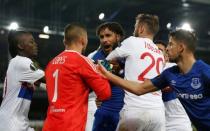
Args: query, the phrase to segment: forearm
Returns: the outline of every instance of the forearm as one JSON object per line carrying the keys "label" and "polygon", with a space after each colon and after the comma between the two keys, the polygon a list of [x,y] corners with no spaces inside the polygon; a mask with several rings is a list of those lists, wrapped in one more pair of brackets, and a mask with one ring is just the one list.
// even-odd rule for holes
{"label": "forearm", "polygon": [[109,60],[107,61],[115,59],[120,57],[120,56],[117,51],[118,50],[115,50],[111,52],[106,58],[106,60]]}
{"label": "forearm", "polygon": [[146,93],[155,91],[157,90],[152,84],[150,81],[148,81],[145,83],[140,83],[132,81],[125,80],[117,76],[112,74],[112,73],[107,72],[106,76],[107,76],[109,80],[115,84],[120,86],[122,88],[134,94],[138,95],[142,95]]}

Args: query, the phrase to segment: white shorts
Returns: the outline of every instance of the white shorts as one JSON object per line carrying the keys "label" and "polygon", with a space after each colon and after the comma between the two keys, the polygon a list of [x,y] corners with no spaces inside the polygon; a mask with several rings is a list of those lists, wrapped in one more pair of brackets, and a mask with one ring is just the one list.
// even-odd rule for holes
{"label": "white shorts", "polygon": [[185,110],[182,105],[178,99],[173,99],[175,100],[169,100],[171,101],[164,102],[166,119],[166,131],[192,131],[191,123],[189,118]]}
{"label": "white shorts", "polygon": [[34,131],[34,129],[29,126],[29,122],[19,118],[16,118],[16,116],[14,117],[9,117],[4,115],[0,115],[0,121],[1,119],[0,124],[0,131]]}
{"label": "white shorts", "polygon": [[118,124],[117,130],[115,131],[165,131],[165,116],[164,109],[155,110],[153,109],[136,109],[128,110],[122,109],[120,113],[120,120]]}
{"label": "white shorts", "polygon": [[92,128],[94,120],[94,115],[97,109],[95,101],[95,99],[91,99],[90,101],[89,99],[88,105],[88,109],[87,120],[86,127],[85,131],[92,131]]}

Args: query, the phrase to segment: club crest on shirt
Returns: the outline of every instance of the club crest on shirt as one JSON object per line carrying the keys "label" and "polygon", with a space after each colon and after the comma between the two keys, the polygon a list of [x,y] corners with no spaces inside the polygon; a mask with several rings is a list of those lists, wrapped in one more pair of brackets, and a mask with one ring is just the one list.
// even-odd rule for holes
{"label": "club crest on shirt", "polygon": [[200,79],[198,78],[192,78],[191,84],[192,88],[197,89],[201,87]]}

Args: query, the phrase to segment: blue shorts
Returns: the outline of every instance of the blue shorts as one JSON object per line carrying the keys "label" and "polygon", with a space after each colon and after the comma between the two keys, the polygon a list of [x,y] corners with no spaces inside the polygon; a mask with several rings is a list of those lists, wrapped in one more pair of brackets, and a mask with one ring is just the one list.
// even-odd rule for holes
{"label": "blue shorts", "polygon": [[119,112],[108,111],[101,109],[97,109],[97,110],[94,116],[95,116],[94,124],[93,125],[93,130],[91,131],[115,131],[117,127],[119,120]]}

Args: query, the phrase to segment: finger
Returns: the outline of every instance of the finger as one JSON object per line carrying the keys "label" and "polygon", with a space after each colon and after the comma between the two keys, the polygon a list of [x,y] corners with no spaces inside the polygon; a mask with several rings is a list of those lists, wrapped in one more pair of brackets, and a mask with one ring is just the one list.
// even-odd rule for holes
{"label": "finger", "polygon": [[98,72],[102,77],[107,78],[104,74],[106,69],[104,69],[103,65],[97,64],[96,68]]}

